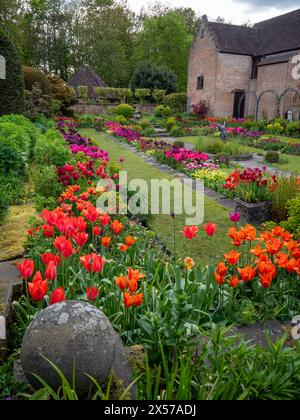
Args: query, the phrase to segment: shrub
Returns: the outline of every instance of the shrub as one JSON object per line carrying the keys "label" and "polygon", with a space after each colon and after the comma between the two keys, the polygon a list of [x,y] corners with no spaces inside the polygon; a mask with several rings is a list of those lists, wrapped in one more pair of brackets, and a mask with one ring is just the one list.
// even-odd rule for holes
{"label": "shrub", "polygon": [[290,136],[298,132],[300,132],[300,123],[298,122],[290,122],[287,126],[285,130],[285,133],[289,136]]}
{"label": "shrub", "polygon": [[278,152],[274,151],[269,151],[265,156],[265,160],[266,162],[271,164],[275,163],[279,163],[280,161],[280,154]]}
{"label": "shrub", "polygon": [[146,137],[154,137],[156,136],[156,132],[154,128],[152,127],[147,127],[142,130],[142,135]]}
{"label": "shrub", "polygon": [[181,113],[186,111],[187,101],[187,95],[184,93],[174,93],[166,96],[163,101],[165,105],[169,106],[174,113]]}
{"label": "shrub", "polygon": [[278,185],[272,196],[272,220],[279,222],[287,220],[288,214],[288,203],[296,197],[298,188],[297,183],[297,178],[293,177],[289,178],[282,178],[278,180]]}
{"label": "shrub", "polygon": [[214,156],[214,162],[218,164],[229,166],[230,165],[230,161],[231,157],[230,154],[226,153],[219,153]]}
{"label": "shrub", "polygon": [[174,125],[170,131],[171,136],[176,137],[184,137],[186,134],[186,132],[184,128],[180,127],[179,128],[176,124],[175,127]]}
{"label": "shrub", "polygon": [[165,124],[164,124],[167,129],[167,130],[171,130],[176,124],[176,119],[173,117],[169,117],[165,122]]}
{"label": "shrub", "polygon": [[0,55],[4,57],[6,61],[6,79],[0,79],[0,93],[1,97],[0,104],[0,115],[11,114],[13,113],[20,114],[24,113],[24,80],[18,55],[16,50],[2,29],[0,29]]}
{"label": "shrub", "polygon": [[36,140],[39,134],[39,130],[38,129],[30,120],[25,117],[21,115],[12,114],[10,115],[6,115],[1,117],[0,119],[0,123],[5,122],[12,123],[18,126],[21,126],[26,132],[29,137],[30,137],[31,143],[30,148],[31,146],[31,152],[32,152],[36,142]]}
{"label": "shrub", "polygon": [[165,118],[171,115],[171,108],[167,106],[163,105],[159,105],[161,106],[156,107],[154,113],[155,117],[160,118]]}
{"label": "shrub", "polygon": [[71,105],[76,103],[75,91],[74,90],[71,86],[58,76],[56,75],[50,75],[47,77],[51,87],[51,90],[52,98],[61,102],[62,104],[62,109],[66,108]]}
{"label": "shrub", "polygon": [[117,115],[125,117],[126,119],[131,118],[134,116],[134,109],[131,105],[127,104],[121,104],[115,108],[115,112]]}
{"label": "shrub", "polygon": [[39,83],[35,83],[33,86],[31,91],[26,90],[25,95],[25,114],[28,118],[33,119],[37,118],[38,116],[43,114],[50,117],[51,115],[51,97],[43,94]]}
{"label": "shrub", "polygon": [[2,122],[4,123],[0,123],[0,174],[4,175],[9,173],[13,173],[21,175],[25,174],[27,169],[27,163],[30,152],[31,140],[26,131],[23,127],[16,124],[7,122]]}
{"label": "shrub", "polygon": [[183,148],[185,147],[185,143],[183,141],[177,140],[174,142],[174,146],[179,148]]}
{"label": "shrub", "polygon": [[150,119],[148,118],[142,118],[139,123],[139,124],[143,130],[144,129],[150,127],[151,123],[150,125]]}
{"label": "shrub", "polygon": [[282,223],[283,228],[294,234],[296,239],[300,239],[300,195],[296,195],[298,196],[291,200],[290,201],[287,206],[288,212],[288,219],[287,221]]}
{"label": "shrub", "polygon": [[126,125],[127,124],[127,120],[126,117],[125,117],[122,115],[117,115],[114,119],[114,121],[122,125]]}
{"label": "shrub", "polygon": [[34,157],[36,165],[55,165],[64,166],[71,157],[71,153],[69,149],[65,147],[65,142],[58,132],[54,130],[48,130],[44,135],[40,135],[37,141],[34,151]]}
{"label": "shrub", "polygon": [[25,88],[26,90],[31,92],[32,91],[35,84],[39,84],[42,94],[51,97],[52,92],[51,88],[51,84],[46,75],[41,71],[37,69],[30,67],[24,66],[22,70],[23,70],[24,80],[25,84]]}
{"label": "shrub", "polygon": [[46,198],[54,198],[54,199],[58,198],[61,193],[63,188],[62,184],[58,182],[58,179],[56,171],[56,166],[49,166],[39,165],[33,169],[30,175],[31,180],[34,186],[35,191],[37,195],[41,198],[41,197]]}

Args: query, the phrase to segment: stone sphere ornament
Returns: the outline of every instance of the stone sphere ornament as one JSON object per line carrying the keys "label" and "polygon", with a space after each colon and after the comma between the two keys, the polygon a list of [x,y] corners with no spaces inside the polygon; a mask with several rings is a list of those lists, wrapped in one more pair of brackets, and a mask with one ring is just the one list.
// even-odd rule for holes
{"label": "stone sphere ornament", "polygon": [[70,384],[73,384],[73,373],[75,368],[76,376],[76,391],[79,396],[85,396],[89,393],[91,386],[91,380],[85,375],[88,374],[101,384],[113,373],[117,380],[121,382],[124,389],[128,387],[132,381],[131,369],[121,339],[116,333],[107,317],[100,311],[88,303],[76,301],[68,301],[49,306],[38,314],[29,326],[24,335],[21,352],[21,361],[23,370],[27,380],[36,389],[41,388],[41,383],[32,375],[34,374],[43,379],[56,390],[61,386],[61,381],[58,375],[46,359],[49,360],[63,372]]}

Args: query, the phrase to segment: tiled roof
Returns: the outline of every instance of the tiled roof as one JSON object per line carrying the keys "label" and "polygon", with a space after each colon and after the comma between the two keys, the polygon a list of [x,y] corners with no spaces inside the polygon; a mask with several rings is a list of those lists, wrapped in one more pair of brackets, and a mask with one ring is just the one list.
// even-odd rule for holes
{"label": "tiled roof", "polygon": [[290,51],[296,50],[300,50],[300,9],[262,22],[256,24],[251,28],[243,26],[232,25],[220,23],[209,22],[209,27],[215,34],[220,52],[245,55],[258,56],[262,56]]}

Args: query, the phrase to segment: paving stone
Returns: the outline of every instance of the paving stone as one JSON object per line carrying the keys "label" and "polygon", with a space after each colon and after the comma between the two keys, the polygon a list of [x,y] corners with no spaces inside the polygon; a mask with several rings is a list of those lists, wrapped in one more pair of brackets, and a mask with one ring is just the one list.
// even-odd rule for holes
{"label": "paving stone", "polygon": [[282,338],[285,334],[286,330],[280,322],[275,320],[270,320],[263,322],[259,323],[255,323],[250,325],[234,327],[231,332],[238,335],[242,335],[247,342],[248,340],[251,344],[255,344],[265,349],[268,345],[268,341],[266,337],[266,333],[268,333],[273,343],[275,343],[278,338]]}
{"label": "paving stone", "polygon": [[15,265],[15,262],[5,262],[0,264],[0,360],[4,358],[7,352],[9,345],[9,333],[8,326],[11,321],[12,315],[12,309],[11,304],[15,294],[21,291],[22,282],[19,276],[19,273]]}

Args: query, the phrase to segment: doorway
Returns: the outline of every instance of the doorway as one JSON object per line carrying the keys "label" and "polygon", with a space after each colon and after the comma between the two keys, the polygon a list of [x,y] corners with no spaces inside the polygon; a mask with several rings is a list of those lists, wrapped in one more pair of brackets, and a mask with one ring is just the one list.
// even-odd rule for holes
{"label": "doorway", "polygon": [[245,114],[245,97],[246,99],[245,91],[235,91],[234,94],[234,101],[233,114],[233,118],[244,118]]}

